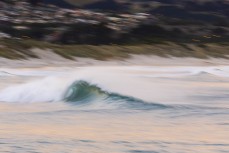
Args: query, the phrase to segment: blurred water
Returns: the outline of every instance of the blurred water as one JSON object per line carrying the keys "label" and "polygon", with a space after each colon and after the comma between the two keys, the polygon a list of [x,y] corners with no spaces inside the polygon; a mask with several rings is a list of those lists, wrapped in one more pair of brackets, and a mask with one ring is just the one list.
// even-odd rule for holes
{"label": "blurred water", "polygon": [[[61,68],[19,69],[1,69],[0,80],[0,152],[35,153],[53,152],[62,153],[76,152],[83,153],[117,153],[121,152],[132,153],[191,153],[195,152],[208,153],[229,152],[229,97],[228,93],[229,85],[229,67],[218,66],[220,67],[121,67]],[[82,99],[66,101],[66,93],[70,91],[73,86],[77,91],[70,94],[76,94],[75,98],[79,98],[77,94],[86,95],[79,97]],[[73,85],[82,80],[86,82],[87,86],[83,86],[84,91],[78,89],[83,87]]]}

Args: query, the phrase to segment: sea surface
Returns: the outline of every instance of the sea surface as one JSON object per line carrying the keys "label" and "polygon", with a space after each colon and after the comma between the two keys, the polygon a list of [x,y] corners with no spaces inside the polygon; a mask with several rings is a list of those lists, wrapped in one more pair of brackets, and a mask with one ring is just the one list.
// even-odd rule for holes
{"label": "sea surface", "polygon": [[112,67],[68,67],[16,68],[0,68],[0,152],[3,153],[229,153],[229,66],[202,67],[198,66],[193,67],[189,66],[130,66],[126,67],[122,66]]}

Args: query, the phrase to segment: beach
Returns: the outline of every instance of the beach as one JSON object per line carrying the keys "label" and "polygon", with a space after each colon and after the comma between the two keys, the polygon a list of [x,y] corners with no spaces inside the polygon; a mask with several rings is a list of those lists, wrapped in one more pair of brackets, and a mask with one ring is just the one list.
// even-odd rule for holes
{"label": "beach", "polygon": [[72,59],[67,59],[55,53],[50,50],[47,50],[35,48],[30,51],[34,53],[39,57],[37,58],[19,59],[17,60],[13,59],[13,60],[0,57],[0,66],[3,67],[26,67],[42,67],[71,66],[75,66],[79,67],[84,66],[129,66],[133,65],[152,66],[209,66],[224,65],[228,65],[228,59],[224,58],[216,58],[212,57],[201,59],[202,58],[186,57],[180,57],[170,56],[164,57],[153,55],[139,55],[133,54],[128,58],[123,58],[103,60],[98,60],[90,58],[75,57]]}

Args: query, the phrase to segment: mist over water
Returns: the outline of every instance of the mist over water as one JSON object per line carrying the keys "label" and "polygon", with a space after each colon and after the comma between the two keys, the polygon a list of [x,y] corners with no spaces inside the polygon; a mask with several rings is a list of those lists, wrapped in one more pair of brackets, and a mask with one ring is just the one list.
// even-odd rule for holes
{"label": "mist over water", "polygon": [[72,67],[28,69],[0,69],[0,114],[1,118],[0,123],[0,152],[52,152],[113,153],[121,152],[140,153],[168,153],[180,152],[185,153],[202,152],[206,153],[225,152],[229,151],[229,101],[229,96],[228,92],[229,86],[229,67],[225,66],[205,67],[189,67],[175,66],[171,67],[133,66],[131,67],[88,67],[76,68]]}

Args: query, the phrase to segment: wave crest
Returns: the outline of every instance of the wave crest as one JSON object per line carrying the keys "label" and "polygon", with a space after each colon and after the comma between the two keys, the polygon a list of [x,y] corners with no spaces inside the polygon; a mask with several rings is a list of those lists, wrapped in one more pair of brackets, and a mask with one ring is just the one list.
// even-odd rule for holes
{"label": "wave crest", "polygon": [[84,81],[81,80],[74,83],[70,86],[65,94],[64,99],[66,102],[70,102],[79,105],[97,105],[104,107],[108,106],[112,106],[112,108],[116,107],[121,108],[145,109],[166,108],[167,106],[161,104],[151,103],[146,102],[140,99],[134,98],[135,97],[126,96],[114,93],[112,93],[105,91],[99,87],[95,85],[89,84],[88,82]]}

